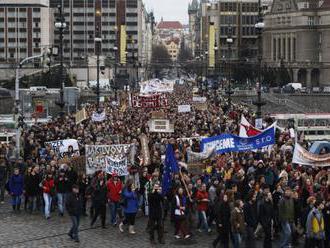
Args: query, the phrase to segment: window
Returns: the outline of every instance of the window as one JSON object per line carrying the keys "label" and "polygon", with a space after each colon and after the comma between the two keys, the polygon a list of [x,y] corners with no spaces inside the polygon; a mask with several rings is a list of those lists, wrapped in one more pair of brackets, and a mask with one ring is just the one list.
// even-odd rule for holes
{"label": "window", "polygon": [[273,38],[273,61],[276,61],[276,38]]}
{"label": "window", "polygon": [[37,21],[35,24],[36,29],[37,28],[39,27],[39,23]]}

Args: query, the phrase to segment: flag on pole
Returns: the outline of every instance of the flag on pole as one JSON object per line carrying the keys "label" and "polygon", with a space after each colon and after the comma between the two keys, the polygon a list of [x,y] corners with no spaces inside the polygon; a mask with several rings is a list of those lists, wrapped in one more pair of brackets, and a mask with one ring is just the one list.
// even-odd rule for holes
{"label": "flag on pole", "polygon": [[251,137],[259,134],[263,131],[259,129],[258,129],[250,124],[244,116],[243,114],[241,117],[240,129],[239,136],[240,137]]}
{"label": "flag on pole", "polygon": [[162,194],[165,195],[167,194],[170,188],[171,184],[172,174],[174,173],[178,173],[179,171],[179,167],[176,159],[174,153],[173,146],[170,144],[168,144],[166,150],[166,155],[164,165],[163,175],[162,182]]}

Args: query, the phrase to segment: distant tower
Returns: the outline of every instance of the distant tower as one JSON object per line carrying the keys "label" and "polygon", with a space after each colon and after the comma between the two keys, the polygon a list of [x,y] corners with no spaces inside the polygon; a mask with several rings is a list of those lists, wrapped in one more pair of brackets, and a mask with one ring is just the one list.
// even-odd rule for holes
{"label": "distant tower", "polygon": [[193,54],[193,56],[195,56],[196,42],[196,24],[197,16],[199,8],[200,5],[198,0],[194,0],[188,5],[189,23],[189,45],[191,50]]}

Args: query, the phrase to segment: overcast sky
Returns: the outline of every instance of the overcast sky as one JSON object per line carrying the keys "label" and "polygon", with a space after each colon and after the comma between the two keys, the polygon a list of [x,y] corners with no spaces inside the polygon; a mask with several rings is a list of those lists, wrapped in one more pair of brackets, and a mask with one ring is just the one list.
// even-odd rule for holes
{"label": "overcast sky", "polygon": [[155,15],[156,21],[159,21],[163,16],[164,21],[179,21],[183,24],[188,24],[188,14],[187,12],[188,8],[188,3],[192,1],[190,0],[142,0],[145,4],[148,11],[153,10]]}

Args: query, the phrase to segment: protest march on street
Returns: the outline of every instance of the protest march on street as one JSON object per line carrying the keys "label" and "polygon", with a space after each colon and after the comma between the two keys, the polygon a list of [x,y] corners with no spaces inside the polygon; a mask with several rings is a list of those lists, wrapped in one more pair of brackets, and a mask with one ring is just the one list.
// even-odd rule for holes
{"label": "protest march on street", "polygon": [[[117,237],[124,242],[135,237],[147,237],[149,244],[145,246],[130,243],[122,246],[119,241],[116,247],[142,247],[187,245],[193,247],[266,247],[309,247],[330,248],[330,152],[325,146],[318,154],[309,151],[311,144],[288,126],[281,126],[268,114],[263,115],[262,128],[254,126],[256,116],[253,110],[243,104],[232,103],[218,92],[212,89],[193,92],[191,83],[177,84],[169,82],[152,81],[150,85],[146,82],[141,87],[141,91],[120,91],[118,97],[108,95],[98,110],[95,104],[83,104],[77,113],[59,116],[46,123],[37,123],[23,128],[21,135],[21,149],[16,151],[15,140],[0,145],[0,194],[1,210],[10,205],[11,210],[0,214],[17,219],[29,217],[24,226],[29,229],[29,222],[41,215],[40,225],[60,219],[69,219],[64,247],[70,247],[76,242],[82,245],[90,238],[80,235],[80,222],[88,223],[89,236],[103,227],[109,239]],[[6,243],[2,245],[0,239],[0,247],[15,247]]]}

